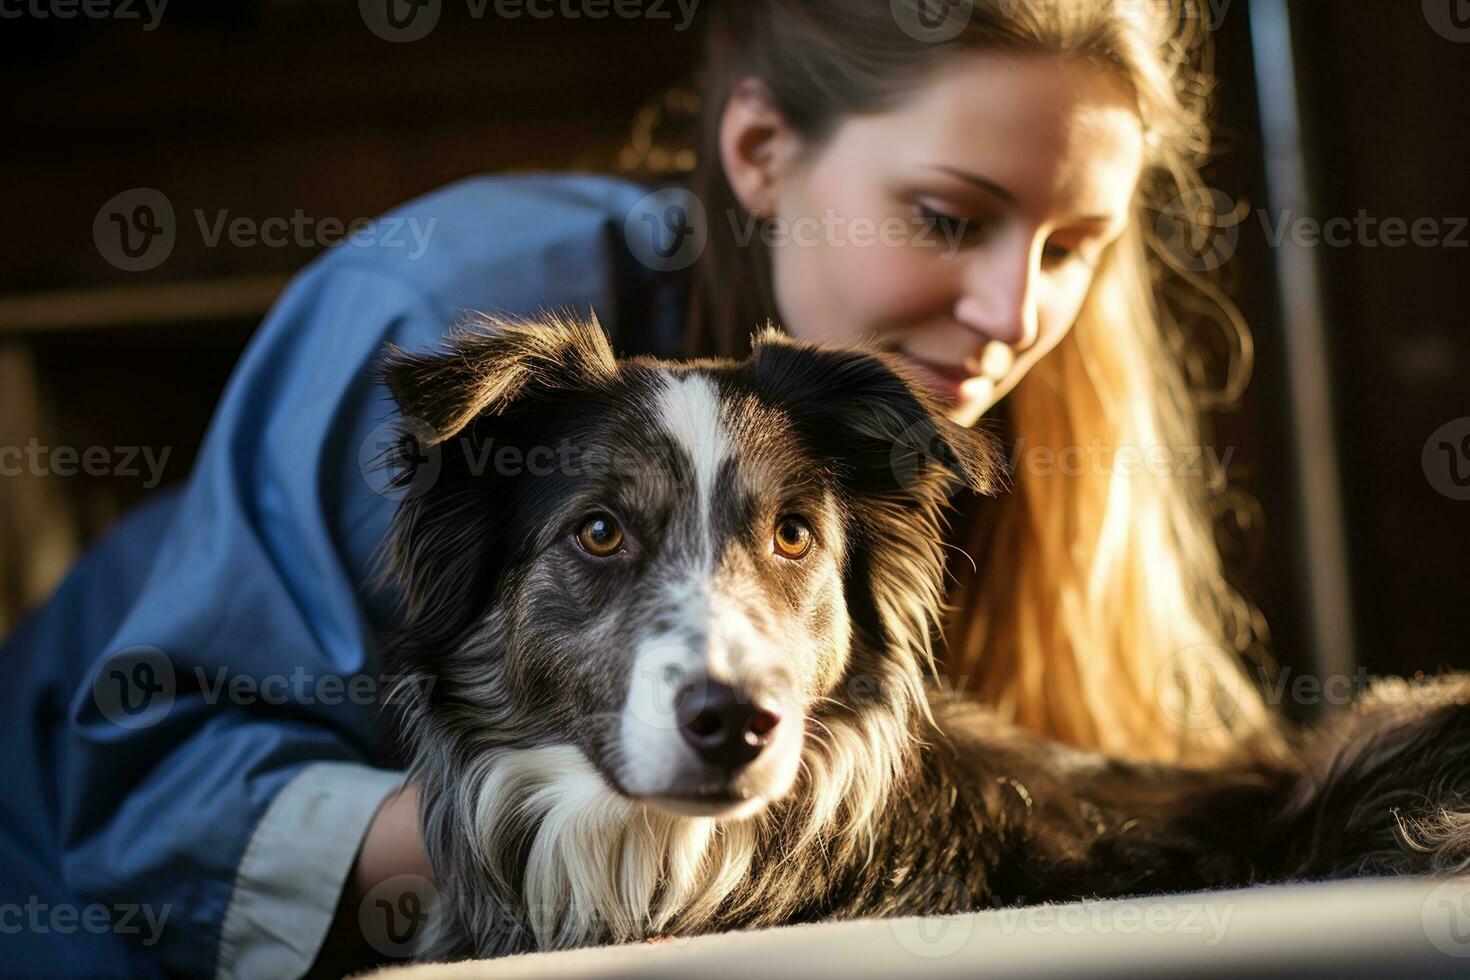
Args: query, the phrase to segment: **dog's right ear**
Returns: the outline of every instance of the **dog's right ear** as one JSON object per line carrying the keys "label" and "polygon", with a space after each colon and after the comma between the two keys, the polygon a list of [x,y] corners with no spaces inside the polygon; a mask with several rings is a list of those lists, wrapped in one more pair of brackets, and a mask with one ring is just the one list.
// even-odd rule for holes
{"label": "dog's right ear", "polygon": [[381,365],[382,376],[404,418],[429,429],[420,436],[424,445],[435,445],[453,437],[482,415],[502,413],[511,405],[538,392],[589,386],[612,379],[616,372],[615,356],[595,313],[587,321],[573,316],[551,315],[537,320],[515,320],[481,316],[453,332],[438,350],[419,355],[389,344]]}

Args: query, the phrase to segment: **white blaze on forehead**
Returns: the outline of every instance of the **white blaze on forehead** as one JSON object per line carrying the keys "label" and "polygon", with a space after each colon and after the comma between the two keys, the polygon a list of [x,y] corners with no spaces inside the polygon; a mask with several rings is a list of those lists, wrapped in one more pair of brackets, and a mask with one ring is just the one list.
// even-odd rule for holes
{"label": "white blaze on forehead", "polygon": [[[788,652],[779,640],[765,635],[750,615],[751,592],[759,589],[749,574],[716,563],[717,549],[708,547],[715,482],[722,464],[738,454],[737,435],[724,423],[722,399],[714,382],[705,375],[667,374],[656,402],[657,420],[675,446],[686,454],[692,467],[693,497],[705,546],[666,576],[659,605],[671,612],[636,639],[626,699],[620,716],[618,777],[623,789],[631,795],[648,797],[691,792],[699,788],[691,779],[708,779],[707,766],[697,758],[680,733],[679,694],[687,684],[729,683],[787,716],[797,707],[786,661]],[[764,785],[777,786],[782,793],[796,775],[803,735],[801,723],[787,723],[776,744],[751,771],[776,768]]]}
{"label": "white blaze on forehead", "polygon": [[693,373],[677,376],[669,375],[658,402],[660,423],[676,443],[687,452],[693,466],[696,497],[695,503],[703,525],[707,527],[713,500],[713,486],[721,464],[732,455],[732,441],[721,417],[721,399],[713,382],[705,376]]}

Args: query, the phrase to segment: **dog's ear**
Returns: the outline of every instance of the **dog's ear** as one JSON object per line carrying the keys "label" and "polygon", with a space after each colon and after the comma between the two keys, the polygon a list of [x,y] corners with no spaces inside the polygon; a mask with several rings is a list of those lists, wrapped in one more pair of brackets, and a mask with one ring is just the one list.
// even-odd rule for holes
{"label": "dog's ear", "polygon": [[420,441],[433,446],[455,436],[481,415],[501,413],[516,402],[535,393],[588,386],[611,379],[617,372],[613,351],[594,313],[589,320],[555,314],[538,320],[515,320],[481,316],[453,332],[440,349],[425,354],[411,353],[390,344],[381,365],[382,376],[404,417],[429,428]]}
{"label": "dog's ear", "polygon": [[390,347],[381,363],[381,374],[402,413],[398,436],[381,461],[392,474],[388,485],[399,502],[394,515],[384,571],[395,578],[403,599],[402,622],[413,626],[391,643],[394,658],[410,665],[445,651],[472,617],[482,611],[495,581],[501,547],[493,508],[485,505],[486,481],[473,453],[449,451],[442,444],[452,439],[481,437],[476,423],[503,420],[514,426],[513,415],[534,411],[540,400],[564,391],[583,391],[615,377],[617,370],[612,349],[595,317],[547,316],[533,320],[478,318],[449,336],[441,348],[421,354]]}
{"label": "dog's ear", "polygon": [[862,477],[863,486],[874,492],[918,493],[937,490],[944,493],[957,482],[979,493],[995,493],[1001,488],[1003,467],[993,438],[977,429],[963,427],[949,420],[936,400],[894,355],[861,348],[828,348],[795,341],[771,326],[753,337],[753,352],[748,362],[758,385],[791,413],[796,424],[818,443],[831,445],[836,460]]}

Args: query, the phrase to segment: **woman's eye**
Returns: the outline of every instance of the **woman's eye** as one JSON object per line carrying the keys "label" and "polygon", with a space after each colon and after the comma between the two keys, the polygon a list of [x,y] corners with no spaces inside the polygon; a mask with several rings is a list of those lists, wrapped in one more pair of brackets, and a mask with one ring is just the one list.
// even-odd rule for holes
{"label": "woman's eye", "polygon": [[1049,243],[1045,246],[1044,255],[1047,261],[1053,264],[1060,264],[1070,260],[1078,254],[1075,248],[1055,243]]}
{"label": "woman's eye", "polygon": [[811,529],[801,517],[789,516],[778,521],[773,537],[774,551],[785,558],[794,560],[804,557],[812,547],[813,537]]}
{"label": "woman's eye", "polygon": [[1044,261],[1053,267],[1075,262],[1080,266],[1090,270],[1095,268],[1098,258],[1099,249],[1093,247],[1090,241],[1083,239],[1082,241],[1069,243],[1050,240],[1044,248]]}
{"label": "woman's eye", "polygon": [[578,543],[586,552],[596,557],[607,557],[620,551],[623,543],[623,531],[617,522],[611,515],[604,513],[595,513],[586,519],[579,530],[577,536]]}
{"label": "woman's eye", "polygon": [[980,221],[943,212],[924,204],[918,204],[917,207],[920,218],[948,241],[953,241],[979,230]]}

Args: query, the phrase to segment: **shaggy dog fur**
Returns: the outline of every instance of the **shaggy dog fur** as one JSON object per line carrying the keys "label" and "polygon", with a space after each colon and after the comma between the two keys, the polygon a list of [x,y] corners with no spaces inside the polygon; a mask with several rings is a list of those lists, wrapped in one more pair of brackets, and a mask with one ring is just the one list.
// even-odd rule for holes
{"label": "shaggy dog fur", "polygon": [[[804,347],[768,330],[745,362],[616,360],[597,324],[554,318],[535,323],[485,322],[427,355],[390,351],[384,373],[407,421],[396,458],[402,497],[391,535],[391,562],[404,594],[403,624],[389,640],[389,661],[402,676],[403,734],[422,793],[422,819],[441,898],[424,957],[486,956],[824,919],[957,912],[977,907],[1375,873],[1450,873],[1470,868],[1470,682],[1455,677],[1404,689],[1405,697],[1369,699],[1334,727],[1304,738],[1298,762],[1202,770],[1121,761],[1056,745],[1003,724],[980,706],[927,695],[942,588],[941,531],[954,481],[986,493],[997,483],[997,454],[982,432],[955,427],[885,354]],[[775,728],[750,742],[756,758],[712,761],[695,751],[682,699],[694,684],[734,693]]]}

